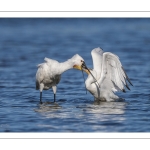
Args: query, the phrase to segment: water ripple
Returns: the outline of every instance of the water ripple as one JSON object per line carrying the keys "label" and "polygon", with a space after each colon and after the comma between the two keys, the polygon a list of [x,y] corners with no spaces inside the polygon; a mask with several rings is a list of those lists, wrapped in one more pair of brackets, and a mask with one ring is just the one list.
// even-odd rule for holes
{"label": "water ripple", "polygon": [[[150,132],[150,120],[148,116],[150,116],[150,80],[149,75],[150,71],[149,66],[149,48],[150,46],[149,39],[150,27],[149,29],[150,19],[125,19],[117,18],[107,19],[103,18],[83,19],[68,19],[62,18],[57,19],[51,18],[36,19],[30,18],[31,19],[10,18],[6,19],[0,18],[0,25],[0,87],[1,91],[0,104],[0,116],[1,120],[0,127],[0,132]],[[93,97],[89,92],[86,94],[85,86],[82,75],[82,72],[72,69],[63,74],[61,81],[58,85],[57,90],[56,103],[53,102],[53,94],[52,89],[43,92],[43,104],[39,104],[40,92],[35,90],[35,74],[37,69],[36,65],[43,62],[44,57],[52,58],[62,62],[70,58],[75,54],[80,54],[84,59],[88,67],[92,69],[92,60],[90,52],[94,47],[102,47],[105,51],[109,51],[118,55],[126,71],[134,86],[130,90],[125,93],[117,93],[122,99],[115,102],[102,102],[94,101]],[[86,74],[84,78],[88,78]]]}

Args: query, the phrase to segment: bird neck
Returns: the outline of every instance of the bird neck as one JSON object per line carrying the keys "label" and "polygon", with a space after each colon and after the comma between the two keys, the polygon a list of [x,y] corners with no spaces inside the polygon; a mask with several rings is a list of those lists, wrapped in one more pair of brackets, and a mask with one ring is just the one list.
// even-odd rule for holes
{"label": "bird neck", "polygon": [[[88,77],[86,81],[86,85],[89,86],[93,83],[95,82],[95,81],[91,74],[88,74]],[[95,78],[97,77],[96,74],[96,72],[94,71],[91,72]]]}
{"label": "bird neck", "polygon": [[94,81],[93,77],[89,74],[87,80],[85,82],[86,86],[90,86]]}
{"label": "bird neck", "polygon": [[62,73],[72,68],[73,68],[73,63],[70,59],[64,62],[60,63],[59,68],[60,72]]}

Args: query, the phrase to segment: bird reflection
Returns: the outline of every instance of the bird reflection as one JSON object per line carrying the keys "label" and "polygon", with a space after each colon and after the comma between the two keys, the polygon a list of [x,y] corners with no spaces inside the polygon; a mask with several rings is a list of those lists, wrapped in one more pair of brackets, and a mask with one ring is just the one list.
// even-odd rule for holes
{"label": "bird reflection", "polygon": [[87,110],[90,111],[92,113],[107,114],[124,114],[126,105],[128,104],[122,99],[122,100],[115,102],[117,101],[113,102],[104,102],[97,100],[96,99],[93,103],[93,107],[92,107],[89,109]]}
{"label": "bird reflection", "polygon": [[37,112],[44,112],[53,111],[57,110],[61,108],[61,106],[55,102],[44,102],[41,104],[39,104],[37,109],[33,109]]}

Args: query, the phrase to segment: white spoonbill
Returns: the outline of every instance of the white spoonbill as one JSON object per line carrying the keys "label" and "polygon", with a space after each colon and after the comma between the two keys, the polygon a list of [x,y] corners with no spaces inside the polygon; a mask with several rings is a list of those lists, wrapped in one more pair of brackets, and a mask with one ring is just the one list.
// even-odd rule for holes
{"label": "white spoonbill", "polygon": [[40,90],[40,103],[42,103],[42,92],[43,90],[47,90],[51,88],[53,89],[54,97],[54,101],[55,103],[56,95],[57,85],[59,82],[61,78],[61,74],[66,71],[72,68],[73,68],[77,69],[82,70],[82,66],[83,66],[83,68],[85,63],[83,58],[77,54],[72,57],[72,58],[67,60],[67,61],[60,63],[58,61],[51,59],[47,58],[43,59],[46,61],[43,63],[38,65],[38,69],[36,75],[36,90]]}
{"label": "white spoonbill", "polygon": [[[91,51],[91,53],[93,61],[93,69],[87,69],[89,68],[82,66],[84,67],[84,71],[88,74],[88,78],[86,79],[85,84],[87,89],[95,98],[95,100],[108,101],[114,101],[119,98],[118,96],[113,93],[119,91],[125,92],[124,86],[125,87],[130,90],[129,85],[128,87],[127,80],[132,86],[132,84],[125,71],[120,61],[118,56],[110,52],[102,52],[104,51],[100,48],[96,48]],[[95,82],[95,81],[91,75],[91,73],[96,78],[97,82]],[[97,83],[98,81],[98,85]]]}

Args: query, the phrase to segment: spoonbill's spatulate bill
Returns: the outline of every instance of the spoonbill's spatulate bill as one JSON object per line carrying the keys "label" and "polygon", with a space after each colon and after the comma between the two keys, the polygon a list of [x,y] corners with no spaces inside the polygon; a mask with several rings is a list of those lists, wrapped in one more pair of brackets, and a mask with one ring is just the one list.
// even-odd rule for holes
{"label": "spoonbill's spatulate bill", "polygon": [[80,56],[77,54],[70,59],[64,62],[60,63],[58,61],[47,58],[43,59],[46,61],[43,63],[38,65],[38,69],[36,75],[36,89],[39,90],[40,90],[40,101],[42,104],[42,92],[43,90],[47,90],[51,88],[53,89],[54,97],[54,103],[56,99],[57,84],[59,83],[59,82],[61,78],[61,74],[66,71],[73,68],[80,70],[82,70],[82,67],[84,67],[84,59]]}
{"label": "spoonbill's spatulate bill", "polygon": [[[88,75],[88,77],[85,82],[87,90],[95,97],[95,100],[108,101],[113,101],[120,98],[118,96],[113,93],[119,91],[125,92],[125,86],[129,91],[130,89],[127,82],[128,81],[132,86],[132,84],[125,71],[120,61],[118,56],[110,52],[102,52],[104,51],[100,48],[96,48],[91,51],[91,53],[93,61],[93,69],[87,69],[87,67],[84,67],[83,69]],[[97,81],[96,83],[94,79],[91,74],[91,72],[96,79]],[[98,85],[97,83],[98,81]]]}

